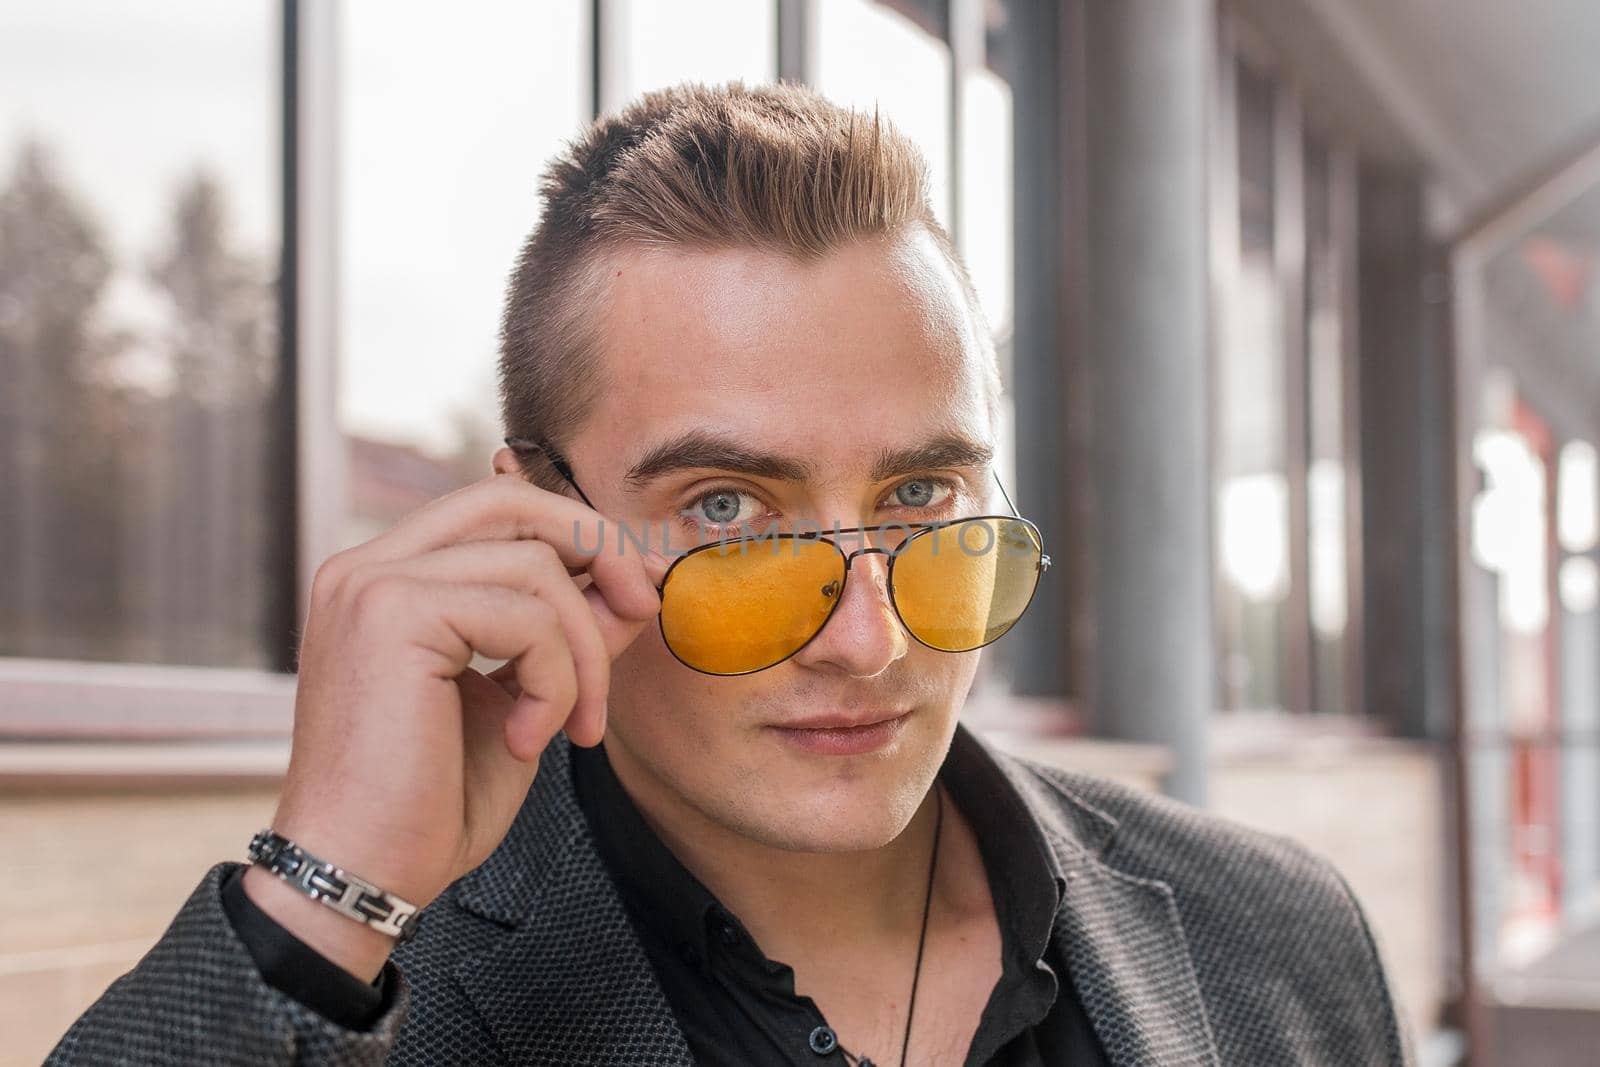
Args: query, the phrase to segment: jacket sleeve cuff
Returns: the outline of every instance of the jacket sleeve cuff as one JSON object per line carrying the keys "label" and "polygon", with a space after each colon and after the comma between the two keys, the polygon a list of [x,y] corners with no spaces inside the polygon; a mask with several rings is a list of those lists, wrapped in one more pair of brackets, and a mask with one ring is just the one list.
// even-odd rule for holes
{"label": "jacket sleeve cuff", "polygon": [[160,1064],[215,1062],[220,1058],[247,1064],[331,1064],[378,1067],[386,1061],[409,1007],[410,987],[394,964],[386,964],[384,1007],[366,1030],[342,1026],[269,983],[223,907],[222,881],[244,866],[239,863],[219,863],[207,873],[158,942],[131,971],[115,981],[77,1021],[47,1060],[48,1065],[130,1062]]}

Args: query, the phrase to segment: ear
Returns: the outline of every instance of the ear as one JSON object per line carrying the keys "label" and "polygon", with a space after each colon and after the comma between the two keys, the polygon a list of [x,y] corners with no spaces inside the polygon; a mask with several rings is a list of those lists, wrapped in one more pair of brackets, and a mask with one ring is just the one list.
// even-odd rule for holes
{"label": "ear", "polygon": [[500,474],[514,473],[521,474],[521,467],[515,452],[508,447],[502,447],[495,452],[492,461],[492,467],[495,473]]}

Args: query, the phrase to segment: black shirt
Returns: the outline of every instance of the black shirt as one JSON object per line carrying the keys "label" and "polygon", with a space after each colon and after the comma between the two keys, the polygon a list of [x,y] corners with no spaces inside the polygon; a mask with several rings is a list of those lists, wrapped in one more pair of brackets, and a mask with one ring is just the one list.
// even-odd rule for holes
{"label": "black shirt", "polygon": [[[764,954],[745,928],[681,863],[649,827],[614,773],[602,746],[572,748],[572,775],[579,803],[694,1057],[704,1067],[747,1067],[751,1064],[844,1065],[863,1055],[882,1067],[898,1064],[899,1049],[857,1049],[840,1043],[811,998],[795,994],[793,968]],[[1002,935],[1002,974],[985,1008],[965,1061],[966,1065],[1108,1067],[1108,1062],[1069,978],[1065,952],[1053,925],[1065,883],[1040,828],[1002,773],[978,753],[957,744],[941,770],[941,778],[978,837]],[[382,1014],[392,997],[391,963],[371,986],[326,960],[253,904],[234,873],[222,886],[225,911],[269,984],[342,1026],[364,1030]]]}
{"label": "black shirt", "polygon": [[[697,1062],[705,1067],[746,1067],[754,1063],[815,1067],[867,1057],[880,1067],[898,1065],[901,1049],[858,1049],[834,1032],[810,997],[796,995],[792,967],[766,956],[738,918],[683,866],[643,819],[613,771],[602,744],[592,749],[573,746],[571,766],[578,800]],[[1105,1065],[1107,1061],[1069,978],[1063,950],[1052,934],[1064,883],[1042,831],[999,769],[961,746],[953,746],[940,777],[978,835],[1002,936],[1002,974],[986,1006],[964,1062],[970,1065]]]}
{"label": "black shirt", "polygon": [[221,885],[222,907],[268,984],[346,1029],[367,1030],[392,1004],[394,964],[388,961],[373,984],[365,983],[294,936],[254,903],[242,887],[243,867],[232,871]]}

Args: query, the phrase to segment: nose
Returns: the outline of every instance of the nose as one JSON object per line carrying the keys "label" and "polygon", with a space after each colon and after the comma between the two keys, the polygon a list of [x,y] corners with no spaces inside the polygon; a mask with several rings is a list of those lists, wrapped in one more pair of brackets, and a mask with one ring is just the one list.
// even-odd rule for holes
{"label": "nose", "polygon": [[865,552],[852,558],[840,601],[820,632],[793,657],[796,662],[809,668],[841,670],[853,677],[874,677],[909,650],[909,638],[891,604],[888,589],[888,556],[877,552]]}

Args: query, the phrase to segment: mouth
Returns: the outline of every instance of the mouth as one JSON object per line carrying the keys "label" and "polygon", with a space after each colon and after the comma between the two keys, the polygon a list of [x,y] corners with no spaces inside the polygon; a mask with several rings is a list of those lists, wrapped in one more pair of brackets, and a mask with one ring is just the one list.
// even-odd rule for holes
{"label": "mouth", "polygon": [[798,724],[776,725],[770,728],[784,741],[810,753],[824,755],[857,755],[879,750],[887,746],[901,735],[911,711],[885,711],[811,718]]}
{"label": "mouth", "polygon": [[801,720],[773,725],[780,729],[799,730],[844,730],[860,728],[895,719],[907,714],[909,709],[879,709],[812,717]]}

